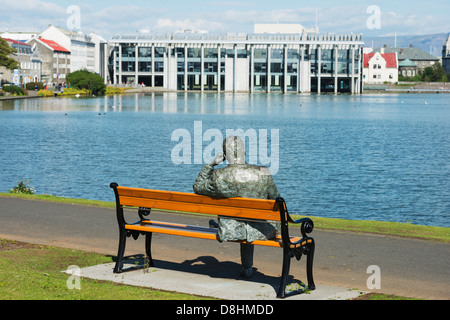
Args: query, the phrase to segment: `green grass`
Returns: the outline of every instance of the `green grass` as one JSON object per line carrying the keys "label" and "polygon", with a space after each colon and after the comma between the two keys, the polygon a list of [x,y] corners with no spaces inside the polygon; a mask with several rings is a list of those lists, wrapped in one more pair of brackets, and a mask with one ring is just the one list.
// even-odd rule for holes
{"label": "green grass", "polygon": [[[416,225],[407,223],[379,221],[353,220],[331,218],[315,217],[309,217],[314,221],[315,229],[326,230],[333,230],[353,232],[378,234],[418,239],[436,241],[450,243],[450,228],[442,227]],[[96,200],[77,199],[48,195],[0,193],[0,197],[17,197],[25,199],[48,201],[71,204],[99,206],[115,208],[115,203]],[[298,218],[301,216],[295,216]]]}
{"label": "green grass", "polygon": [[0,246],[0,266],[0,300],[188,300],[207,299],[191,295],[155,290],[147,288],[117,284],[109,281],[94,280],[86,278],[80,278],[80,289],[68,289],[67,282],[71,275],[60,271],[66,270],[70,266],[75,265],[81,268],[99,264],[113,262],[111,257],[83,251],[22,243],[10,240],[0,239]]}
{"label": "green grass", "polygon": [[437,241],[446,243],[450,243],[450,228],[430,226],[417,225],[406,223],[380,221],[352,220],[316,217],[309,217],[313,220],[315,228],[325,230],[329,230],[348,231],[362,233],[369,233],[419,239]]}
{"label": "green grass", "polygon": [[0,197],[10,197],[26,199],[33,200],[38,200],[54,202],[70,204],[87,205],[95,206],[110,207],[112,208],[116,206],[114,202],[109,202],[97,200],[80,199],[74,198],[70,198],[52,195],[43,194],[39,195],[39,194],[5,193],[0,193]]}
{"label": "green grass", "polygon": [[369,301],[380,300],[420,300],[422,299],[407,297],[399,296],[387,294],[377,293],[370,293],[363,295],[360,297],[353,300],[371,300]]}

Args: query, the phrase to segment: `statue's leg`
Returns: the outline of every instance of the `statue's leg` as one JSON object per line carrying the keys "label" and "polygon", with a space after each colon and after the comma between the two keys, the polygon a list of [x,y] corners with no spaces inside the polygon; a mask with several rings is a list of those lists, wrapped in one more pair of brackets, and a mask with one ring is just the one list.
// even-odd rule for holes
{"label": "statue's leg", "polygon": [[241,276],[245,278],[250,278],[252,275],[253,258],[254,252],[254,245],[245,243],[241,243],[240,246],[241,260],[242,268],[241,272]]}

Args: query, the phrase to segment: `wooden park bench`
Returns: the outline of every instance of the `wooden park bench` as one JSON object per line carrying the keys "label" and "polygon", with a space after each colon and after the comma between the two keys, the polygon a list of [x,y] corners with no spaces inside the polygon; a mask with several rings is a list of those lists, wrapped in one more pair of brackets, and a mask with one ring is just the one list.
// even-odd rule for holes
{"label": "wooden park bench", "polygon": [[[295,257],[299,261],[303,253],[307,257],[306,268],[308,287],[310,291],[315,289],[313,278],[313,260],[315,244],[313,238],[307,236],[313,229],[313,223],[311,219],[307,218],[292,220],[287,210],[284,199],[280,197],[275,200],[268,200],[241,198],[223,198],[219,199],[195,194],[176,192],[124,187],[112,182],[110,187],[114,189],[116,201],[116,211],[120,234],[118,254],[114,270],[115,273],[121,273],[125,248],[126,238],[131,236],[136,240],[140,234],[145,235],[145,248],[149,266],[154,266],[151,253],[151,245],[152,233],[157,233],[212,240],[216,240],[217,229],[213,228],[149,220],[150,209],[161,210],[168,210],[175,213],[192,213],[231,217],[238,219],[244,219],[277,221],[281,222],[281,234],[272,240],[257,240],[250,243],[256,245],[283,248],[283,263],[280,284],[277,294],[278,299],[291,295],[301,293],[302,289],[286,293],[286,288],[291,258]],[[137,208],[139,220],[133,223],[126,223],[124,216],[124,207],[130,207]],[[289,236],[288,223],[301,224],[301,237]]]}

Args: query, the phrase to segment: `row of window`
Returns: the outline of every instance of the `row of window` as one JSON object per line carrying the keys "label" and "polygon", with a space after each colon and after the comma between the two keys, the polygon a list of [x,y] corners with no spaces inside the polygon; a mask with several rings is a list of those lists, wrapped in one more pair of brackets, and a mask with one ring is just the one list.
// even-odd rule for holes
{"label": "row of window", "polygon": [[32,47],[11,46],[17,50],[17,54],[23,54],[30,55],[32,53],[31,48]]}
{"label": "row of window", "polygon": [[[268,72],[267,62],[254,62],[253,67],[253,74],[262,73],[264,74]],[[331,62],[323,62],[321,65],[320,73],[325,74],[334,74],[335,70],[335,64]],[[187,72],[194,73],[201,73],[201,62],[191,61],[193,62],[188,61],[187,66]],[[136,61],[122,61],[122,72],[136,72]],[[138,61],[138,72],[152,72],[152,61]],[[204,62],[204,73],[218,73],[218,62]],[[338,74],[347,74],[351,72],[351,63],[343,62],[338,62],[337,67]],[[284,73],[284,62],[272,62],[270,65],[270,73]],[[298,71],[298,63],[288,61],[286,73],[291,74],[296,74]],[[164,61],[155,61],[154,64],[155,72],[164,72]],[[186,67],[184,61],[179,61],[177,64],[177,72],[184,73]],[[310,72],[314,74],[318,73],[318,64],[315,62],[311,62]],[[225,62],[220,62],[221,69],[221,73],[225,73]],[[356,63],[354,68],[357,68]]]}
{"label": "row of window", "polygon": [[[319,60],[319,56],[321,61],[334,61],[337,53],[338,60],[343,61],[351,61],[351,50],[319,49],[310,49],[309,53],[304,53],[304,60]],[[202,58],[202,48],[187,48],[186,52],[184,48],[180,47],[174,48],[154,47],[154,58],[163,58],[168,52],[173,57],[177,57],[180,59],[184,59],[186,54],[188,58]],[[138,58],[152,58],[152,47],[122,46],[122,58],[136,58],[136,47],[138,50]],[[219,55],[221,58],[230,57],[234,57],[235,53],[235,49],[217,48],[203,48],[203,59],[218,59]],[[269,50],[271,60],[284,59],[285,53],[284,49],[254,49],[253,54],[254,60],[263,59],[267,60]],[[287,60],[301,60],[301,52],[297,49],[287,49]],[[247,49],[236,49],[237,58],[247,58],[251,56],[251,50]],[[119,48],[116,46],[116,57],[119,58]],[[358,60],[358,54],[354,57]]]}
{"label": "row of window", "polygon": [[[225,75],[211,75],[204,75],[202,82],[200,75],[178,75],[177,80],[177,90],[196,90],[217,91],[217,90],[224,91],[226,79]],[[253,83],[253,91],[266,91],[270,88],[271,91],[294,91],[298,91],[298,81],[297,76],[292,76],[272,75],[269,80],[268,75],[254,75],[253,78],[250,76],[248,84]],[[151,76],[139,75],[138,77],[125,75],[120,78],[122,83],[126,83],[131,84],[137,82],[149,86],[162,87],[164,84],[164,76],[160,75],[152,77]],[[340,92],[350,92],[350,79],[340,79],[336,82],[330,78],[322,78],[320,81],[321,92],[332,92],[336,89]],[[317,78],[311,78],[311,92],[317,92],[319,82]]]}
{"label": "row of window", "polygon": [[32,69],[37,70],[41,68],[41,63],[29,62],[21,62],[20,64],[20,68],[23,69]]}

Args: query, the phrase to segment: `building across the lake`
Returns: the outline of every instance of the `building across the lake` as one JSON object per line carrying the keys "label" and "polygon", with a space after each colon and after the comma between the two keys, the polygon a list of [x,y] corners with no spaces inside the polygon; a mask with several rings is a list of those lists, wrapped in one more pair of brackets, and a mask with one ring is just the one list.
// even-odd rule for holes
{"label": "building across the lake", "polygon": [[366,83],[371,84],[394,83],[398,82],[398,62],[396,53],[386,53],[372,52],[370,53],[365,53],[363,58],[364,62],[363,71],[363,82]]}
{"label": "building across the lake", "polygon": [[374,50],[373,52],[388,53],[396,53],[398,58],[398,62],[401,63],[406,60],[409,60],[416,64],[416,72],[423,71],[427,67],[433,66],[435,63],[439,62],[439,58],[432,55],[419,48],[415,48],[412,44],[408,47],[404,48],[389,48],[385,45],[383,48],[379,48]]}
{"label": "building across the lake", "polygon": [[450,32],[443,46],[442,55],[442,65],[446,73],[446,74],[450,75]]}
{"label": "building across the lake", "polygon": [[243,92],[339,92],[360,93],[362,78],[362,36],[353,34],[284,33],[222,34],[197,33],[183,31],[171,34],[159,35],[148,33],[124,34],[113,36],[109,44],[112,48],[112,54],[110,58],[110,80],[114,84],[142,85],[152,87],[161,87],[169,90],[188,91]]}
{"label": "building across the lake", "polygon": [[66,82],[66,76],[71,72],[70,65],[70,51],[53,40],[46,39],[40,38],[33,38],[27,42],[30,46],[34,47],[39,56],[42,61],[41,77],[41,81],[47,83],[62,83]]}
{"label": "building across the lake", "polygon": [[9,46],[16,50],[16,53],[11,56],[18,64],[18,69],[10,70],[4,67],[0,66],[0,87],[2,82],[13,83],[17,85],[24,84],[31,82],[37,82],[41,80],[41,76],[42,60],[32,46],[23,42],[8,38],[3,38]]}

